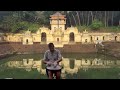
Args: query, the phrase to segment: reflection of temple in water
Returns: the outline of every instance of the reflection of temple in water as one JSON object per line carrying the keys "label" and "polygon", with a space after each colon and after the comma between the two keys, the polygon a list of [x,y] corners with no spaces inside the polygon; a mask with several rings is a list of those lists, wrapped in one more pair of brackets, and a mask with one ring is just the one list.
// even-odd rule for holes
{"label": "reflection of temple in water", "polygon": [[[61,62],[60,63],[61,66],[63,66],[62,73],[61,75],[63,79],[64,77],[65,79],[66,73],[71,74],[77,73],[78,71],[78,70],[82,69],[86,71],[87,70],[90,68],[110,68],[112,66],[117,66],[115,65],[119,66],[120,65],[120,61],[118,60],[102,60],[99,58],[100,59],[96,58],[92,59],[91,60],[82,58],[83,59],[79,60],[74,59],[74,66],[73,68],[69,67],[71,66],[70,63],[71,59],[70,61],[68,58],[63,58],[63,61]],[[27,70],[25,71],[30,71],[33,69],[31,68],[36,68],[38,71],[39,72],[42,74],[46,74],[46,71],[44,67],[43,69],[43,65],[42,60],[38,60],[36,61],[32,59],[24,59],[21,61],[10,61],[6,63],[6,65],[12,68],[12,67],[19,68],[23,68]]]}

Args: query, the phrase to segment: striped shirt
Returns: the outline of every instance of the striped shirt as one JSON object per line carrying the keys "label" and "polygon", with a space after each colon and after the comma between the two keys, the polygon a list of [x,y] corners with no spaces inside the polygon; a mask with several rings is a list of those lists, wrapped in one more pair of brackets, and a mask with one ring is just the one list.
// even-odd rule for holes
{"label": "striped shirt", "polygon": [[[50,52],[50,50],[47,50],[44,55],[44,59],[43,60],[54,62],[55,61],[63,59],[62,58],[61,54],[59,50],[55,49],[53,53]],[[56,68],[55,69],[53,65],[50,66],[47,66],[47,69],[56,70],[61,69],[61,68],[58,64]]]}
{"label": "striped shirt", "polygon": [[51,60],[52,61],[61,60],[62,58],[61,54],[59,50],[55,49],[53,53],[50,52],[50,50],[47,50],[44,55],[44,59],[42,60],[50,61]]}

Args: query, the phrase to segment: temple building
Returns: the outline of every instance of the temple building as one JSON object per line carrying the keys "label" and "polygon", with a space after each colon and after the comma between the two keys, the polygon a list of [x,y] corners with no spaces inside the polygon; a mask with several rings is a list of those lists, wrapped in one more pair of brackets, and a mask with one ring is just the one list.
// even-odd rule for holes
{"label": "temple building", "polygon": [[86,30],[85,30],[82,32],[78,31],[78,28],[76,27],[66,27],[66,20],[67,20],[66,16],[61,14],[62,13],[56,12],[55,14],[51,15],[50,16],[50,26],[51,26],[50,28],[44,27],[40,27],[37,31],[36,33],[31,33],[31,31],[29,31],[29,30],[24,33],[19,33],[15,34],[11,33],[7,33],[4,37],[0,36],[0,40],[3,40],[9,42],[20,42],[24,45],[31,45],[35,43],[43,44],[47,44],[51,42],[53,42],[54,43],[56,47],[62,47],[66,44],[77,44],[75,43],[87,44],[96,43],[100,41],[100,42],[111,41],[120,41],[120,33],[97,33],[89,32]]}

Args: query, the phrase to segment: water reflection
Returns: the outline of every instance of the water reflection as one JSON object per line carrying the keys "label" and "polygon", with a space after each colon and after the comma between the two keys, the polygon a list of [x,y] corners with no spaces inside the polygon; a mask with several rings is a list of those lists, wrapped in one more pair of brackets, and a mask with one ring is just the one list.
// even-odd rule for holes
{"label": "water reflection", "polygon": [[[60,63],[61,66],[63,67],[61,76],[63,77],[61,78],[65,78],[66,77],[66,73],[69,74],[77,74],[78,70],[81,70],[82,69],[86,71],[90,68],[109,68],[114,66],[116,67],[120,67],[120,60],[103,60],[100,58],[88,59],[84,58],[78,59],[74,59],[70,60],[69,58],[63,58],[63,61],[61,62]],[[42,74],[46,74],[46,72],[45,67],[43,67],[44,65],[41,60],[28,59],[24,59],[21,61],[7,61],[9,62],[5,63],[5,66],[13,68],[22,68],[26,70],[27,71],[31,71],[33,68],[38,69],[36,70]],[[73,65],[73,68],[71,68],[71,65]],[[72,64],[69,63],[72,62]]]}

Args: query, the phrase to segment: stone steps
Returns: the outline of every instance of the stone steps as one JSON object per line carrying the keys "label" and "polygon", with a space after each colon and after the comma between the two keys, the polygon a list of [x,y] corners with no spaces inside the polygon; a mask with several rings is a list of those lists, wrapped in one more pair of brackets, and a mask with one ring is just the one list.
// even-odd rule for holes
{"label": "stone steps", "polygon": [[[40,53],[45,53],[46,50],[48,50],[48,45],[46,44],[40,44],[36,43],[38,44],[28,45],[23,45],[19,43],[14,44],[14,43],[10,44],[4,44],[0,45],[0,49],[1,49],[0,53],[2,53],[8,51],[14,50],[21,53],[27,52]],[[72,53],[70,52],[77,53],[86,53],[95,52],[96,50],[94,46],[94,44],[84,44],[86,45],[82,44],[73,44],[69,45],[67,44],[63,46],[59,45],[57,45],[59,46],[55,45],[55,48],[60,50],[61,53]]]}

